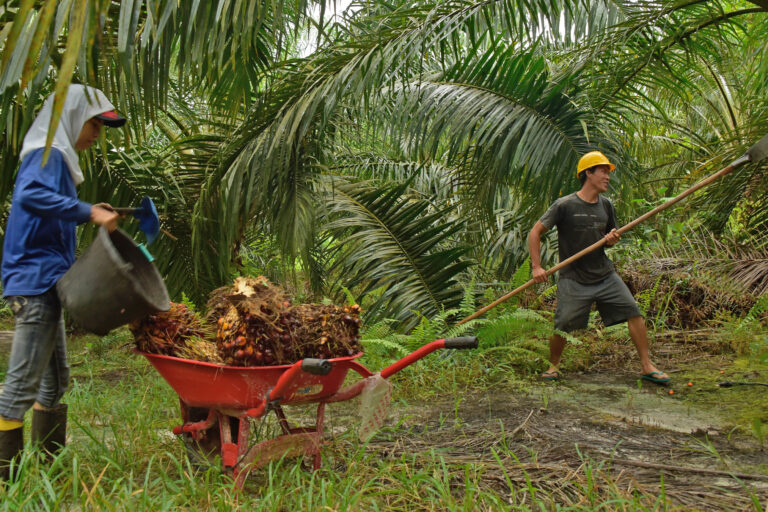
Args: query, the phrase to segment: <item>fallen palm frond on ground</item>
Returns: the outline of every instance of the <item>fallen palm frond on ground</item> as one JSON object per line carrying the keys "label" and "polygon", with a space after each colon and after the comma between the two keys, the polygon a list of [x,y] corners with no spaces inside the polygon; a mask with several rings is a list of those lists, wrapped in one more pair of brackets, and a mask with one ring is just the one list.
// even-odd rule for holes
{"label": "fallen palm frond on ground", "polygon": [[753,240],[747,243],[701,230],[686,235],[675,245],[662,245],[648,257],[633,259],[624,264],[619,272],[637,299],[647,318],[654,320],[658,326],[677,328],[699,328],[727,312],[736,317],[743,317],[749,313],[759,298],[768,291],[768,244],[765,239]]}
{"label": "fallen palm frond on ground", "polygon": [[756,297],[735,285],[723,286],[719,278],[713,276],[713,271],[701,266],[701,262],[694,262],[684,259],[657,259],[648,260],[634,260],[632,264],[621,269],[619,273],[632,292],[645,315],[659,326],[679,328],[697,328],[727,312],[737,316],[745,316],[756,302]]}

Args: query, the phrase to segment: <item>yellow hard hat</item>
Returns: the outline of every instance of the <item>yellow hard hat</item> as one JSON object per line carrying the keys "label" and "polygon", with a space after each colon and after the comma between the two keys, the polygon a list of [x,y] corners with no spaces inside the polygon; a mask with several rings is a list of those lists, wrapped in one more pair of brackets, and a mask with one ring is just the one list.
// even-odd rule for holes
{"label": "yellow hard hat", "polygon": [[598,151],[595,151],[584,154],[580,159],[577,166],[576,177],[583,171],[598,165],[607,165],[610,167],[609,171],[615,171],[616,166],[610,162],[604,154]]}

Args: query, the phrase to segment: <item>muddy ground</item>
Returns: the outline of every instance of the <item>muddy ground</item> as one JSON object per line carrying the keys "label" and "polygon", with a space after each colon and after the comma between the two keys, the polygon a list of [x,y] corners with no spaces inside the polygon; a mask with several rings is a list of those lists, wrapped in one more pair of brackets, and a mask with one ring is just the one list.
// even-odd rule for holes
{"label": "muddy ground", "polygon": [[[529,395],[512,396],[503,389],[493,390],[486,394],[470,396],[455,410],[453,401],[438,404],[421,414],[414,411],[396,430],[383,432],[370,444],[385,456],[397,459],[403,454],[425,453],[434,450],[450,463],[469,463],[487,467],[483,477],[500,492],[510,492],[493,451],[500,453],[507,473],[517,486],[525,488],[527,474],[537,487],[548,493],[559,503],[578,503],[583,492],[577,484],[585,484],[584,469],[588,465],[599,473],[594,484],[604,486],[611,481],[620,488],[659,495],[662,473],[666,494],[674,504],[705,510],[747,510],[752,502],[751,493],[763,503],[768,502],[768,456],[755,441],[739,436],[730,436],[719,418],[709,418],[683,405],[671,404],[661,395],[649,392],[628,392],[635,400],[630,406],[626,400],[628,385],[619,381],[607,382],[598,376],[582,376],[549,391],[539,390]],[[576,396],[589,393],[591,399],[582,401]],[[545,407],[543,397],[549,394]]]}
{"label": "muddy ground", "polygon": [[[638,381],[630,350],[612,355],[612,362],[599,359],[589,371],[568,375],[558,383],[535,382],[526,393],[502,383],[487,390],[470,392],[457,401],[452,395],[428,406],[392,406],[385,427],[370,441],[369,448],[394,461],[405,455],[429,458],[436,452],[448,463],[473,465],[486,485],[503,495],[510,494],[510,481],[513,487],[526,489],[527,481],[558,504],[585,504],[588,485],[614,488],[629,496],[636,490],[648,496],[666,496],[671,504],[685,510],[752,510],[768,506],[768,443],[762,445],[734,412],[742,408],[761,407],[768,401],[768,386],[720,388],[717,383],[724,380],[768,382],[768,371],[742,370],[734,366],[733,356],[706,355],[706,342],[693,350],[688,339],[668,339],[656,344],[655,358],[674,378],[669,388]],[[342,433],[349,419],[343,403],[329,405],[328,430]]]}

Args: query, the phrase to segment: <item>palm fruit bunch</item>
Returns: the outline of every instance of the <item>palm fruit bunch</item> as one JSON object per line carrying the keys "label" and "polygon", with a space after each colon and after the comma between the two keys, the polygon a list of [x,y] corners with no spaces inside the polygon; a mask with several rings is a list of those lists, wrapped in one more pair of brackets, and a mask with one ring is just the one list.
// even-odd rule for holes
{"label": "palm fruit bunch", "polygon": [[353,355],[361,350],[359,342],[359,327],[361,322],[359,315],[361,311],[358,305],[342,307],[330,305],[305,304],[296,306],[289,310],[290,334],[296,346],[296,360],[308,357],[326,359],[336,357]]}
{"label": "palm fruit bunch", "polygon": [[291,364],[304,357],[331,358],[351,355],[360,351],[359,336],[359,306],[339,307],[313,304],[293,306],[283,290],[273,285],[263,275],[256,278],[241,277],[235,280],[233,286],[221,288],[213,292],[209,301],[207,321],[216,326],[216,341],[220,355],[226,364],[237,366],[263,366]]}
{"label": "palm fruit bunch", "polygon": [[169,310],[151,315],[141,320],[129,324],[129,328],[133,335],[137,349],[144,352],[168,355],[189,359],[218,363],[223,362],[219,354],[215,343],[210,340],[210,329],[206,328],[199,316],[186,305],[172,302]]}

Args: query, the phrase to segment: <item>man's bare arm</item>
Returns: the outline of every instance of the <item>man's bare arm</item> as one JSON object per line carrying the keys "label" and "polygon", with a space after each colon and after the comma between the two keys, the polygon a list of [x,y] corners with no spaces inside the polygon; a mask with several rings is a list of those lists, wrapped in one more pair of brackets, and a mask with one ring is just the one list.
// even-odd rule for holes
{"label": "man's bare arm", "polygon": [[538,220],[530,232],[528,237],[532,271],[534,281],[539,283],[546,282],[548,278],[545,271],[541,266],[540,258],[541,242],[541,236],[549,229],[539,221]]}

